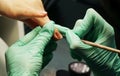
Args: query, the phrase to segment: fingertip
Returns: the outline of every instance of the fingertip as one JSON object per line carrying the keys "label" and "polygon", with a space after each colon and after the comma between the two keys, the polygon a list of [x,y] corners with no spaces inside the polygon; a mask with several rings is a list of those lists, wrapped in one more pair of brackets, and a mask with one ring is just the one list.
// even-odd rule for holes
{"label": "fingertip", "polygon": [[60,40],[64,37],[60,36],[62,37],[58,37],[58,36],[54,34],[53,39],[57,41],[58,40]]}
{"label": "fingertip", "polygon": [[43,17],[47,15],[47,12],[45,11],[42,11],[38,12],[38,15],[41,17]]}
{"label": "fingertip", "polygon": [[59,39],[62,39],[63,37],[60,33],[58,36]]}
{"label": "fingertip", "polygon": [[32,9],[29,11],[27,11],[27,9],[25,14],[29,15],[27,16],[36,17],[43,17],[47,15],[47,12],[44,10],[38,10],[30,8]]}
{"label": "fingertip", "polygon": [[63,38],[62,34],[61,34],[56,28],[54,32],[54,37],[59,40]]}

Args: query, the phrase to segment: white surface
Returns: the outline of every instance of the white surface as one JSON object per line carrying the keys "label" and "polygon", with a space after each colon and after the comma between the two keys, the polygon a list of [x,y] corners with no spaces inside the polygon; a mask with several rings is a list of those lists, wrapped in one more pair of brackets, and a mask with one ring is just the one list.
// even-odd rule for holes
{"label": "white surface", "polygon": [[0,76],[7,76],[6,70],[5,57],[5,51],[6,51],[8,47],[6,43],[0,38]]}
{"label": "white surface", "polygon": [[1,18],[0,16],[0,36],[9,46],[13,44],[15,41],[24,36],[24,27],[23,22],[22,22],[15,20],[7,18],[2,16]]}
{"label": "white surface", "polygon": [[24,26],[23,22],[17,21],[18,29],[19,34],[19,38],[22,38],[24,35]]}

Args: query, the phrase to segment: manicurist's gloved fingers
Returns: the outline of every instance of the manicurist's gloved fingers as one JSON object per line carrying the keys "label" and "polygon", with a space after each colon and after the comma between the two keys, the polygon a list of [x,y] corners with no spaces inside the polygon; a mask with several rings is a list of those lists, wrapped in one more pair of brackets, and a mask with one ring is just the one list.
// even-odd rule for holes
{"label": "manicurist's gloved fingers", "polygon": [[74,33],[72,32],[74,31],[68,30],[66,33],[66,37],[67,41],[70,46],[70,48],[74,50],[75,49],[82,48],[80,49],[85,49],[90,48],[90,46],[83,43],[79,37]]}
{"label": "manicurist's gloved fingers", "polygon": [[55,23],[55,28],[57,28],[63,36],[65,36],[67,31],[67,30],[71,30],[69,28],[56,24]]}
{"label": "manicurist's gloved fingers", "polygon": [[73,29],[72,29],[74,33],[78,33],[79,32],[81,28],[80,27],[83,20],[82,19],[78,19],[80,20],[77,20],[75,25],[74,25]]}
{"label": "manicurist's gloved fingers", "polygon": [[39,27],[34,28],[31,32],[26,35],[15,43],[16,44],[20,46],[26,45],[28,43],[35,38],[41,29],[41,27],[37,26]]}
{"label": "manicurist's gloved fingers", "polygon": [[75,34],[77,34],[80,38],[84,38],[83,37],[87,40],[89,40],[94,42],[98,41],[96,42],[101,43],[101,39],[108,39],[111,35],[111,38],[114,34],[114,31],[110,24],[109,24],[105,21],[106,20],[102,18],[94,9],[90,8],[91,9],[88,9],[83,20],[79,20],[77,21],[73,30]]}
{"label": "manicurist's gloved fingers", "polygon": [[54,25],[56,24],[52,21],[49,22],[45,24],[37,35],[29,44],[36,44],[36,47],[39,47],[40,49],[44,49],[47,44],[50,40],[53,35],[54,29]]}
{"label": "manicurist's gloved fingers", "polygon": [[92,9],[88,9],[86,13],[84,18],[82,20],[80,19],[76,21],[74,29],[73,28],[74,34],[75,32],[78,36],[82,37],[88,33],[91,28],[92,28],[94,24],[94,20],[92,11],[94,11]]}
{"label": "manicurist's gloved fingers", "polygon": [[84,44],[78,36],[74,33],[73,32],[72,30],[68,30],[66,33],[66,36],[65,36],[70,48],[70,53],[72,57],[72,58],[76,59],[80,61],[82,60],[82,56],[79,54],[87,54],[85,53],[84,52],[84,51],[78,49],[84,49],[82,50],[91,48],[91,46]]}

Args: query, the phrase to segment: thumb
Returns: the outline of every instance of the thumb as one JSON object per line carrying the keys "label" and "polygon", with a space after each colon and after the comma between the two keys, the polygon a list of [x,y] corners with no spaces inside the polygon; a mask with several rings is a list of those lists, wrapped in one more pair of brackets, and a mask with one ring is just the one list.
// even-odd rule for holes
{"label": "thumb", "polygon": [[33,44],[37,47],[41,49],[44,49],[45,47],[48,43],[53,35],[54,29],[54,27],[55,23],[53,21],[49,21],[51,22],[46,23],[38,34],[30,43],[31,44]]}
{"label": "thumb", "polygon": [[78,19],[80,20],[77,20],[74,27],[73,28],[73,32],[78,35],[79,35],[79,31],[81,30],[81,26],[80,26],[83,20],[82,19]]}
{"label": "thumb", "polygon": [[96,18],[94,14],[96,12],[91,8],[89,9],[88,9],[83,19],[81,20],[82,19],[77,20],[75,26],[73,30],[75,34],[76,33],[79,37],[84,37],[91,29],[94,25],[98,25],[96,24],[94,24],[96,20]]}
{"label": "thumb", "polygon": [[72,50],[77,49],[86,49],[90,48],[90,46],[83,43],[79,37],[75,34],[72,32],[74,31],[68,30],[66,34],[66,38],[69,45]]}
{"label": "thumb", "polygon": [[64,37],[65,35],[67,30],[71,30],[69,28],[56,24],[55,23],[55,28],[57,28],[60,32],[60,34],[61,32]]}

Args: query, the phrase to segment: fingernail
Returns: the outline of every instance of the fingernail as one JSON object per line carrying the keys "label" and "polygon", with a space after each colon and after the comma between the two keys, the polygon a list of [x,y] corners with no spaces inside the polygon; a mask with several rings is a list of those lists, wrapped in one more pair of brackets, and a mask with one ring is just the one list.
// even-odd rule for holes
{"label": "fingernail", "polygon": [[58,37],[61,39],[64,37],[61,35]]}
{"label": "fingernail", "polygon": [[45,11],[40,12],[43,14],[47,14],[47,12]]}
{"label": "fingernail", "polygon": [[42,16],[46,16],[47,14],[47,12],[43,11],[39,12],[39,15]]}

